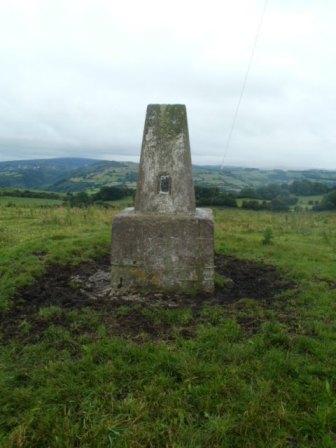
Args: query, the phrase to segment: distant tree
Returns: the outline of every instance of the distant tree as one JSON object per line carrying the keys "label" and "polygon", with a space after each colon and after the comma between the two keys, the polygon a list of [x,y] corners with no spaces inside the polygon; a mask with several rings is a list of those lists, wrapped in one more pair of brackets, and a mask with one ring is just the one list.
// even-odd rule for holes
{"label": "distant tree", "polygon": [[315,205],[312,209],[318,211],[329,210],[336,210],[336,190],[333,190],[333,191],[329,193],[323,197],[319,204]]}
{"label": "distant tree", "polygon": [[251,199],[253,200],[243,200],[241,207],[241,208],[245,209],[254,210],[264,210],[269,208],[268,204],[264,201],[265,202],[260,202],[257,200]]}
{"label": "distant tree", "polygon": [[88,207],[91,203],[92,205],[92,198],[85,192],[80,192],[76,194],[72,194],[68,195],[68,201],[70,206],[73,207],[81,207],[79,208]]}
{"label": "distant tree", "polygon": [[275,199],[276,197],[280,196],[284,196],[288,194],[289,194],[288,188],[287,184],[268,184],[268,185],[256,188],[256,197],[260,199],[269,200]]}
{"label": "distant tree", "polygon": [[287,183],[278,184],[280,183],[274,183],[262,186],[256,188],[246,187],[239,192],[238,197],[245,198],[257,199],[270,200],[280,197],[284,198],[285,196],[296,195],[301,195],[305,196],[314,195],[326,194],[330,191],[330,187],[327,185],[320,182],[314,182],[307,180],[296,180],[289,184]]}
{"label": "distant tree", "polygon": [[243,198],[253,198],[253,199],[257,198],[257,194],[255,190],[251,187],[245,187],[239,192],[238,197]]}
{"label": "distant tree", "polygon": [[52,199],[61,199],[62,197],[61,195],[57,193],[38,191],[27,190],[15,189],[0,189],[0,196],[17,197],[35,198]]}
{"label": "distant tree", "polygon": [[196,206],[220,206],[233,207],[237,207],[237,203],[236,198],[234,194],[221,191],[218,187],[210,187],[206,186],[196,185],[195,190]]}
{"label": "distant tree", "polygon": [[121,199],[125,197],[131,196],[134,192],[135,191],[124,186],[106,186],[101,188],[98,192],[93,195],[93,200],[96,201],[112,201]]}
{"label": "distant tree", "polygon": [[320,182],[314,182],[307,180],[296,180],[289,184],[289,191],[294,194],[305,196],[325,194],[329,192],[331,188],[327,185]]}
{"label": "distant tree", "polygon": [[298,197],[297,197],[293,195],[281,195],[276,198],[280,199],[286,204],[290,206],[296,205],[298,202]]}
{"label": "distant tree", "polygon": [[270,205],[270,209],[273,211],[288,211],[289,209],[289,205],[284,199],[284,198],[279,196],[279,197],[272,199]]}
{"label": "distant tree", "polygon": [[221,192],[217,195],[219,196],[214,197],[211,205],[217,206],[236,207],[237,207],[237,203],[236,199],[233,194],[222,192]]}
{"label": "distant tree", "polygon": [[130,171],[125,174],[125,176],[124,181],[127,182],[137,182],[138,178],[138,173],[136,172]]}

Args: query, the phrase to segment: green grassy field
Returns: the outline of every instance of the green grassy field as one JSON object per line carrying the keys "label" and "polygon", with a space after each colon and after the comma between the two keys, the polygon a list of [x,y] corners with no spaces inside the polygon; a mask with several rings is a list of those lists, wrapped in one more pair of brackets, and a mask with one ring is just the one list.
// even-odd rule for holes
{"label": "green grassy field", "polygon": [[[28,338],[32,327],[28,317],[20,322],[19,338],[1,339],[0,362],[0,447],[7,447],[228,447],[273,447],[336,447],[336,214],[251,212],[242,210],[216,210],[216,252],[275,265],[297,285],[268,303],[255,299],[244,299],[222,306],[201,308],[201,320],[196,322],[192,337],[187,337],[179,330],[193,319],[188,307],[163,311],[154,307],[149,318],[157,322],[169,322],[173,330],[169,338],[147,338],[145,334],[136,340],[108,332],[98,309],[61,310],[56,307],[38,309],[41,337],[33,342]],[[15,291],[42,275],[50,263],[75,265],[107,254],[109,250],[111,222],[115,210],[92,207],[88,209],[48,208],[20,204],[8,208],[0,202],[0,302],[3,315],[11,308]],[[272,228],[272,243],[265,246],[262,242],[266,228]],[[254,330],[250,331],[244,322],[254,322]],[[62,319],[69,319],[69,328],[62,327]],[[119,312],[130,313],[132,309],[123,307]],[[63,318],[58,321],[50,318],[56,314]]]}
{"label": "green grassy field", "polygon": [[299,205],[303,207],[312,208],[312,205],[316,204],[322,200],[323,196],[321,195],[316,195],[312,196],[299,196]]}
{"label": "green grassy field", "polygon": [[[316,195],[312,196],[298,196],[298,202],[296,205],[302,208],[310,210],[313,206],[314,205],[321,201],[321,200],[323,196],[321,195]],[[237,201],[238,206],[241,207],[243,201],[249,201],[254,200],[256,199],[246,198],[238,198]],[[256,200],[260,203],[264,202],[263,201],[259,199]],[[292,210],[296,207],[292,206],[291,208]]]}
{"label": "green grassy field", "polygon": [[4,196],[0,196],[0,206],[25,206],[29,207],[40,206],[44,206],[61,205],[63,201],[59,199],[32,198],[20,197]]}

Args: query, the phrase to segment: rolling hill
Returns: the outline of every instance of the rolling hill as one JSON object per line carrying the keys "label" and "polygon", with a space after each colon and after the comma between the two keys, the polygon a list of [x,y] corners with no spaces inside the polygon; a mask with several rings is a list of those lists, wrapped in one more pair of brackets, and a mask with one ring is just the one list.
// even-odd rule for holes
{"label": "rolling hill", "polygon": [[[46,190],[58,192],[75,192],[87,190],[96,190],[103,186],[118,185],[124,184],[130,187],[135,187],[137,179],[138,164],[133,162],[123,162],[78,158],[57,158],[55,159],[42,159],[6,162],[0,162],[0,188],[20,188]],[[336,171],[320,170],[282,170],[278,169],[268,170],[255,168],[227,167],[221,170],[219,166],[201,166],[193,165],[194,179],[196,183],[206,185],[215,185],[227,191],[238,191],[244,187],[255,187],[273,183],[289,183],[295,180],[304,180],[317,181],[336,186]]]}

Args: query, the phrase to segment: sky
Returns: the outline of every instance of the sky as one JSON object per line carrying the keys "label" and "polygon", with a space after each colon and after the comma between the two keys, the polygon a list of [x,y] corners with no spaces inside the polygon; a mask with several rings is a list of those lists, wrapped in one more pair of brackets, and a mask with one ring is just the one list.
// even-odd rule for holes
{"label": "sky", "polygon": [[152,0],[1,0],[0,5],[0,160],[12,160],[71,156],[113,160],[139,160],[146,105],[152,103],[182,103],[187,105],[192,158],[194,164],[218,164],[267,168],[315,168],[336,169],[336,26],[336,2],[332,0],[269,0],[251,68],[228,150],[224,157],[226,143],[264,6],[265,0],[172,0],[168,1]]}

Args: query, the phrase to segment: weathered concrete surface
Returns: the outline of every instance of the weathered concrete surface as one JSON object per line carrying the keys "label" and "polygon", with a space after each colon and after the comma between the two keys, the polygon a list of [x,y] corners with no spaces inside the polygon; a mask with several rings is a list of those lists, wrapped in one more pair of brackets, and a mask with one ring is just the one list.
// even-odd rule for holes
{"label": "weathered concrete surface", "polygon": [[187,292],[212,291],[214,286],[213,220],[211,211],[206,209],[196,209],[193,183],[186,109],[184,105],[149,105],[147,109],[140,163],[135,209],[127,209],[114,219],[112,227],[112,287],[116,289],[162,291],[183,291]]}
{"label": "weathered concrete surface", "polygon": [[211,292],[213,288],[214,264],[213,241],[213,226],[212,211],[207,209],[196,209],[196,214],[158,215],[153,220],[153,215],[134,212],[134,209],[126,209],[114,219],[112,229],[112,287],[116,289],[137,290],[149,290],[153,291],[166,290],[192,292],[206,291]]}
{"label": "weathered concrete surface", "polygon": [[[135,210],[140,212],[171,213],[179,212],[186,213],[195,213],[195,197],[193,184],[189,138],[186,109],[184,105],[154,105],[147,106],[147,111],[142,146],[139,173],[139,178],[135,203]],[[168,177],[168,191],[162,191],[161,184],[162,177]]]}

